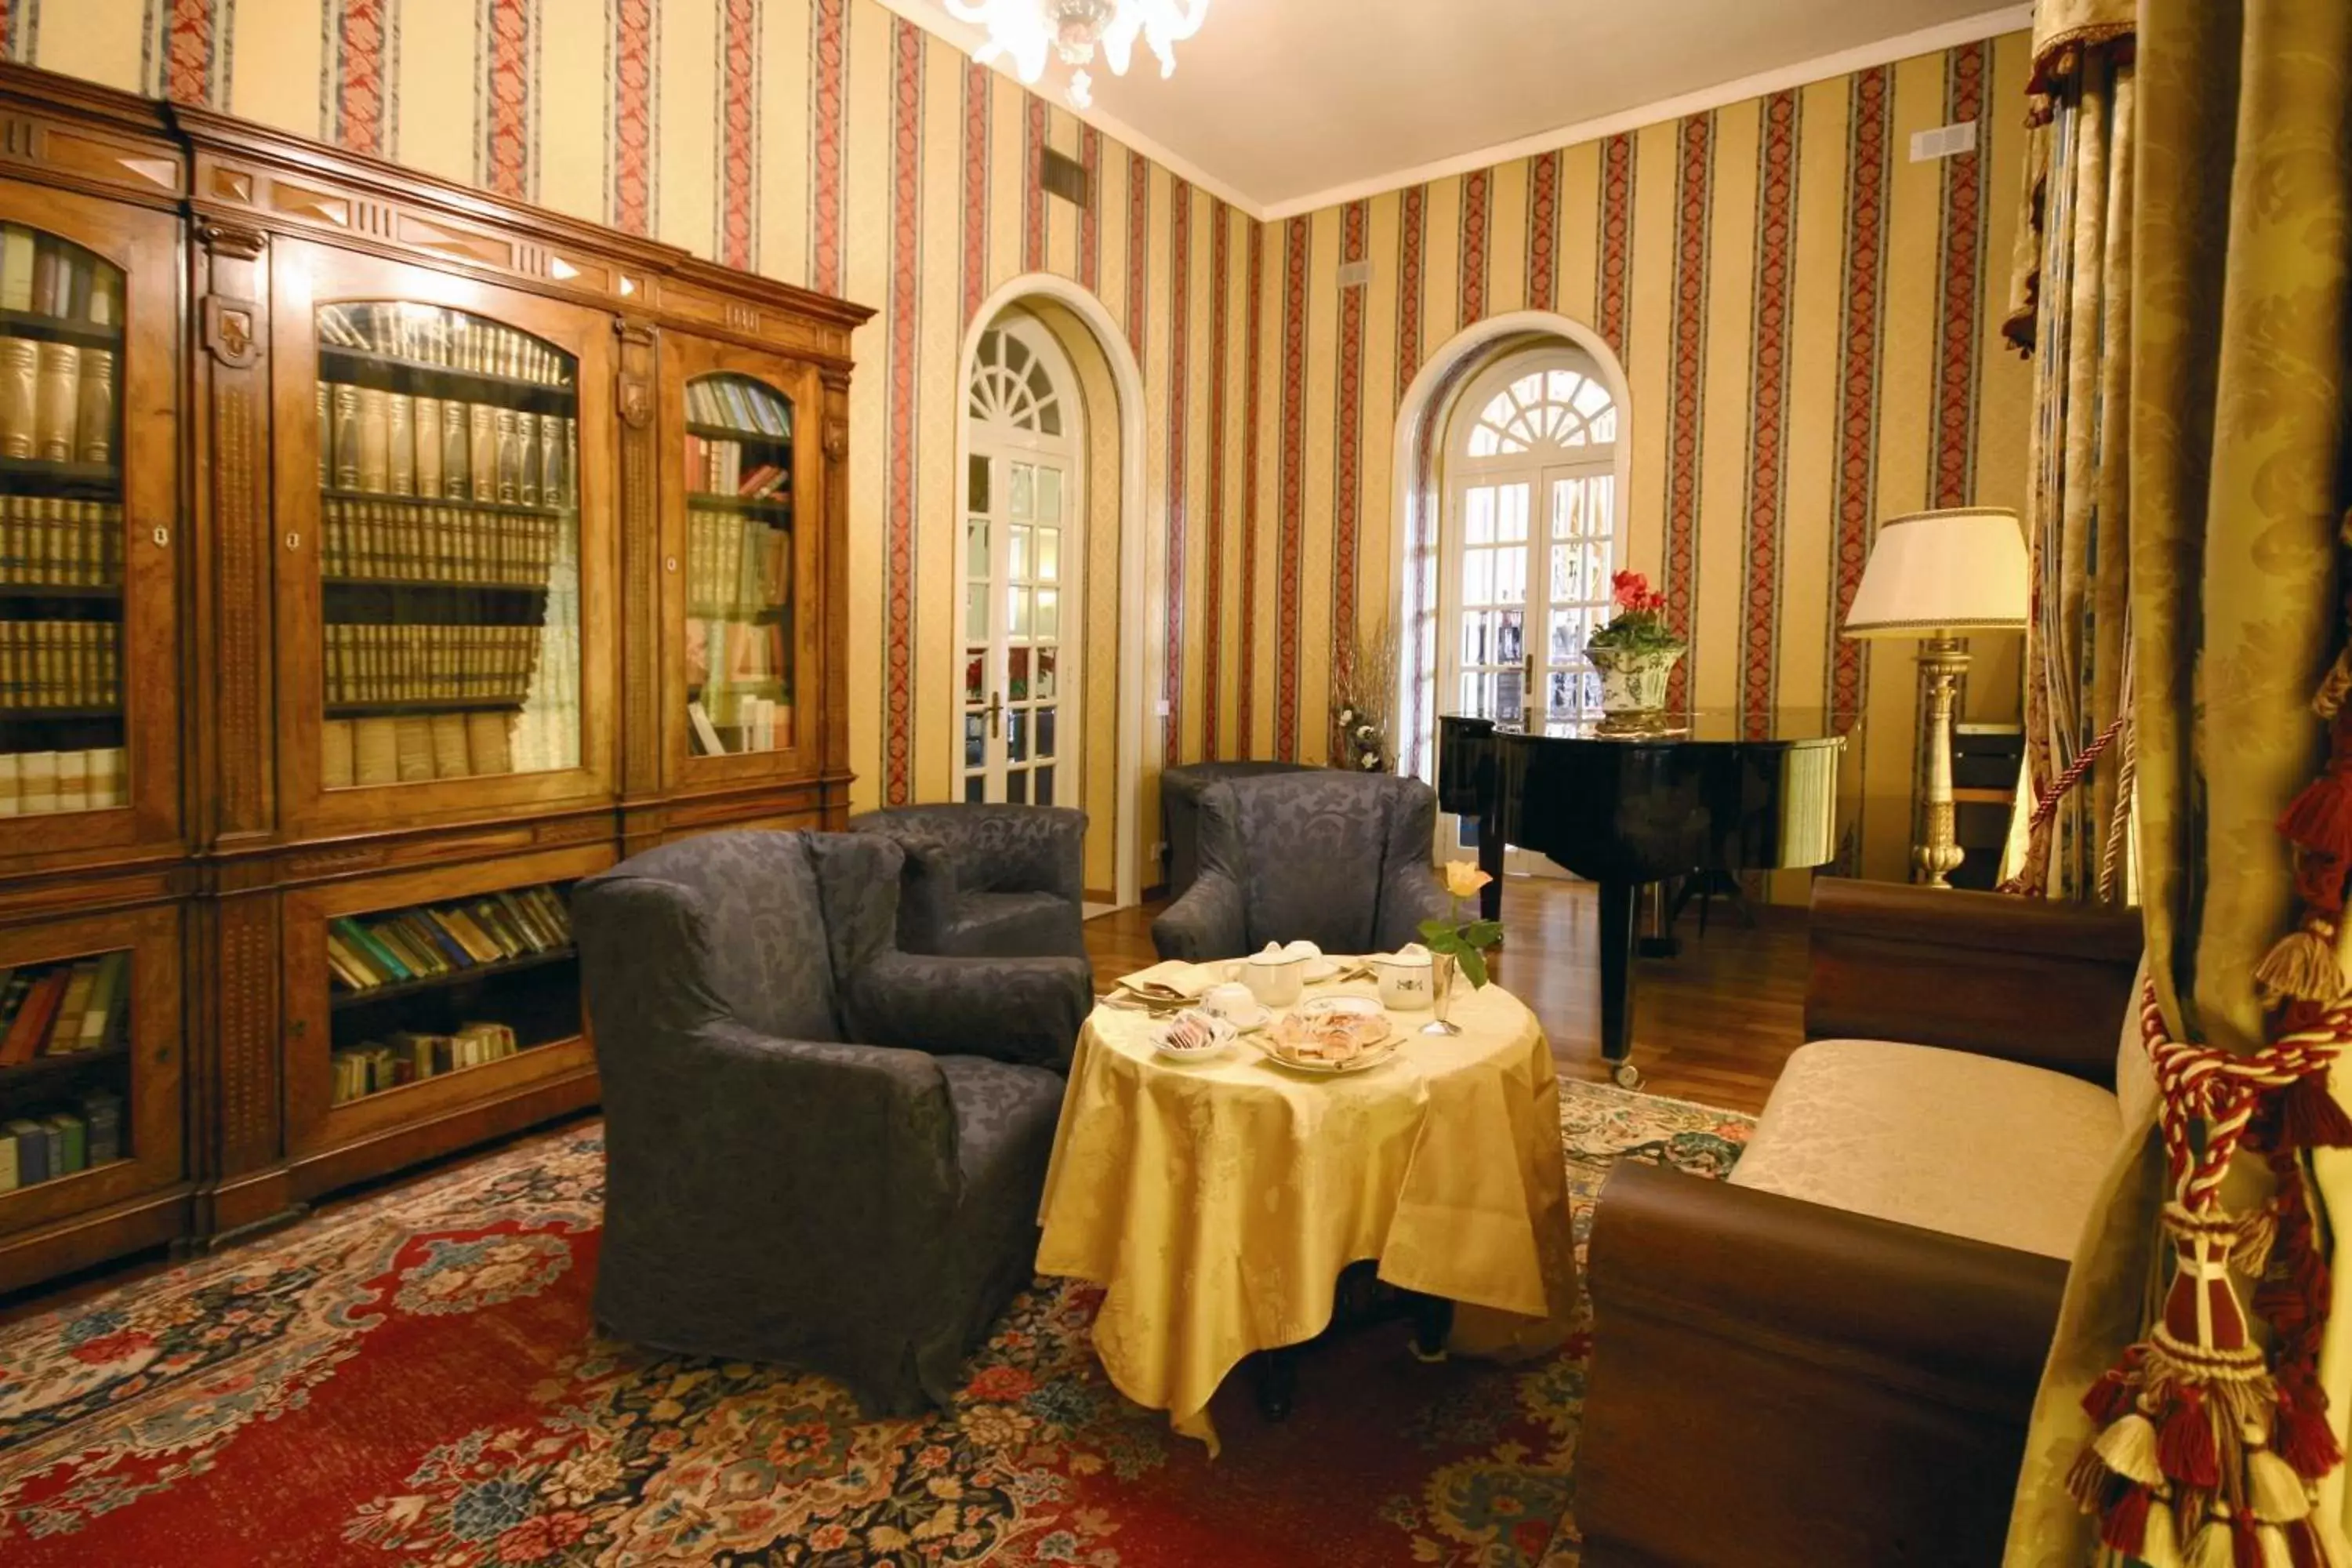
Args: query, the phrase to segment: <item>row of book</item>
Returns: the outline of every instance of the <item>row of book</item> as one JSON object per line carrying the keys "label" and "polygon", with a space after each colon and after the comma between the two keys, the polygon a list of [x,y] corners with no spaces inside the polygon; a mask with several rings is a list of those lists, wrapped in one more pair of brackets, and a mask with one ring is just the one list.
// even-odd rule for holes
{"label": "row of book", "polygon": [[330,789],[431,782],[435,780],[505,774],[515,771],[511,733],[518,715],[495,709],[442,711],[326,721],[322,729],[322,787]]}
{"label": "row of book", "polygon": [[75,1109],[13,1118],[0,1123],[0,1192],[15,1191],[124,1158],[121,1096],[107,1089],[94,1089],[80,1096]]}
{"label": "row of book", "polygon": [[122,510],[118,503],[11,495],[0,498],[0,584],[35,584],[47,586],[110,586],[120,584],[122,565]]}
{"label": "row of book", "polygon": [[408,505],[330,499],[325,503],[321,567],[327,576],[410,582],[485,583],[544,587],[556,552],[560,531],[572,527],[570,520],[541,512],[489,512],[426,504]]}
{"label": "row of book", "polygon": [[572,936],[568,910],[554,887],[539,885],[364,916],[335,918],[327,928],[328,960],[334,979],[345,989],[358,994],[389,984],[442,976],[530,955],[570,951]]}
{"label": "row of book", "polygon": [[111,1048],[126,1042],[130,1012],[131,953],[121,950],[79,959],[10,968],[0,966],[0,1070],[40,1058],[72,1055]]}
{"label": "row of book", "polygon": [[793,409],[790,402],[771,389],[735,376],[701,377],[687,384],[688,417],[697,424],[729,426],[751,434],[788,440],[793,433]]}
{"label": "row of book", "polygon": [[116,418],[115,355],[110,350],[0,334],[0,457],[51,462],[109,463],[112,460]]}
{"label": "row of book", "polygon": [[332,1102],[341,1104],[404,1084],[512,1057],[520,1049],[512,1028],[494,1022],[467,1022],[453,1035],[434,1035],[403,1031],[391,1034],[386,1043],[366,1042],[331,1052]]}
{"label": "row of book", "polygon": [[562,509],[577,505],[577,421],[573,417],[321,381],[316,390],[319,438],[318,480],[321,487],[396,496],[416,496]]}
{"label": "row of book", "polygon": [[[790,744],[793,711],[790,701],[738,691],[719,691],[688,702],[689,737],[693,755],[720,755],[770,752]],[[714,717],[712,703],[725,719]]]}
{"label": "row of book", "polygon": [[323,627],[326,648],[326,700],[331,706],[415,701],[498,701],[520,705],[528,694],[541,643],[541,627],[534,625],[483,625],[330,623]]}
{"label": "row of book", "polygon": [[0,621],[0,716],[28,710],[106,708],[119,704],[121,670],[118,624],[106,621],[38,620],[35,621]]}
{"label": "row of book", "polygon": [[126,752],[121,747],[0,752],[0,816],[110,809],[129,805]]}
{"label": "row of book", "polygon": [[[710,700],[714,715],[721,714],[720,695],[735,689],[763,696],[789,696],[788,626],[781,622],[756,623],[730,617],[695,617],[686,621],[686,672],[688,685]],[[720,723],[732,722],[730,717],[720,716]]]}
{"label": "row of book", "polygon": [[785,463],[763,459],[745,468],[743,443],[689,435],[686,437],[685,470],[690,489],[698,492],[756,500],[778,500],[790,495],[791,471]]}
{"label": "row of book", "polygon": [[405,302],[367,302],[328,305],[318,311],[318,334],[322,344],[405,360],[426,366],[519,379],[551,386],[570,386],[573,381],[572,358],[522,332],[447,309]]}
{"label": "row of book", "polygon": [[123,278],[121,270],[75,244],[21,225],[0,225],[0,309],[43,316],[91,327],[120,329],[123,319]]}
{"label": "row of book", "polygon": [[788,603],[792,585],[792,534],[788,530],[738,513],[694,509],[688,510],[687,571],[688,615],[703,616],[751,616]]}

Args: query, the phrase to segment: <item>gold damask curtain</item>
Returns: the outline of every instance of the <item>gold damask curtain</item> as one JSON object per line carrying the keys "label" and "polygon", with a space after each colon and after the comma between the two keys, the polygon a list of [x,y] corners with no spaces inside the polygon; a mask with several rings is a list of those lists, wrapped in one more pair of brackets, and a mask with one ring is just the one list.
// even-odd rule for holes
{"label": "gold damask curtain", "polygon": [[[2071,16],[2074,30],[2037,56],[2028,186],[2032,210],[2021,234],[2008,332],[2033,356],[2036,378],[2029,518],[2034,589],[2026,657],[2024,808],[2084,758],[2082,783],[2056,798],[2053,815],[2022,839],[2008,868],[2008,883],[2054,898],[2115,902],[2126,899],[2131,745],[2123,712],[2126,686],[2127,479],[2134,70],[2127,14],[2121,31]],[[2086,29],[2099,34],[2087,47],[2076,36]]]}
{"label": "gold damask curtain", "polygon": [[[2263,1019],[2252,978],[2256,963],[2291,924],[2295,908],[2289,855],[2273,825],[2315,769],[2323,736],[2308,705],[2338,636],[2333,547],[2347,497],[2345,377],[2352,275],[2352,161],[2346,100],[2352,94],[2352,7],[2337,0],[2140,0],[2137,26],[2130,283],[2128,480],[2131,699],[2137,762],[2137,853],[2152,978],[2171,1035],[2245,1050],[2262,1040]],[[2072,1568],[2095,1560],[2095,1537],[2065,1492],[2064,1473],[2091,1429],[2076,1401],[2140,1330],[2157,1252],[2157,1155],[2146,1146],[2111,1173],[2106,1201],[2077,1255],[2035,1418],[2005,1562],[2008,1568]],[[2329,1190],[2322,1190],[2336,1223],[2352,1211],[2352,1191]],[[2341,1376],[2330,1387],[2340,1434],[2352,1392]],[[2327,1359],[2339,1369],[2352,1363],[2339,1342]]]}

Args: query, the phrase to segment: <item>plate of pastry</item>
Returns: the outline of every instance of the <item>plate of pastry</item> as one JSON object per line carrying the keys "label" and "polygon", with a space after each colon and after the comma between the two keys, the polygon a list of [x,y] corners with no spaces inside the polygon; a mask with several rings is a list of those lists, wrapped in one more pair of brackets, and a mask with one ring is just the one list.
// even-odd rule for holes
{"label": "plate of pastry", "polygon": [[1150,1042],[1160,1056],[1171,1060],[1210,1060],[1223,1054],[1239,1035],[1234,1024],[1204,1010],[1192,1009],[1182,1012],[1152,1030]]}
{"label": "plate of pastry", "polygon": [[1387,1014],[1370,997],[1336,996],[1305,1004],[1278,1019],[1265,1038],[1265,1049],[1275,1061],[1301,1071],[1336,1074],[1364,1070],[1385,1061],[1398,1047],[1399,1038]]}

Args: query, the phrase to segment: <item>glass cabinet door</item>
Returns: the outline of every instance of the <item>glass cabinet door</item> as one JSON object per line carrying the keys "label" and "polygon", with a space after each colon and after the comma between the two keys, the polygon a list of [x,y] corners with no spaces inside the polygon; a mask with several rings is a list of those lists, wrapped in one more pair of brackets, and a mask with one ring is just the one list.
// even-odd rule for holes
{"label": "glass cabinet door", "polygon": [[[75,226],[90,244],[21,221],[0,221],[0,852],[75,848],[171,836],[176,824],[173,714],[163,690],[176,679],[170,551],[175,496],[173,237],[163,215],[121,210],[61,194],[43,194],[37,209],[49,224]],[[0,183],[0,215],[34,205],[20,188]],[[101,244],[139,262],[137,274],[91,247]],[[156,685],[152,696],[139,690],[142,672]]]}
{"label": "glass cabinet door", "polygon": [[793,747],[795,682],[794,636],[795,404],[786,394],[751,375],[724,372],[688,379],[682,458],[687,519],[682,567],[685,586],[684,693],[688,754],[699,757],[785,751]]}
{"label": "glass cabinet door", "polygon": [[529,333],[463,310],[402,300],[328,302],[315,308],[323,717],[320,781],[326,791],[573,769],[583,762],[579,371],[572,356]]}

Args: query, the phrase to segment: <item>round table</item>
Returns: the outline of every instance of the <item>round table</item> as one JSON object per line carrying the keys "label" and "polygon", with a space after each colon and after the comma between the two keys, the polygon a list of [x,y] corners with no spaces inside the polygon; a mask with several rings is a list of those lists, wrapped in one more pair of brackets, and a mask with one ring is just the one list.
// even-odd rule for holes
{"label": "round table", "polygon": [[[1532,1013],[1501,987],[1456,984],[1451,1016],[1464,1032],[1451,1038],[1418,1033],[1428,1013],[1394,1014],[1404,1044],[1383,1064],[1345,1075],[1307,1074],[1269,1061],[1249,1036],[1214,1061],[1169,1061],[1148,1040],[1156,1021],[1144,1012],[1098,1005],[1078,1038],[1045,1190],[1038,1269],[1099,1283],[1107,1292],[1092,1333],[1108,1377],[1128,1398],[1169,1412],[1175,1430],[1217,1447],[1206,1406],[1222,1380],[1248,1354],[1309,1341],[1328,1326],[1340,1269],[1369,1258],[1390,1285],[1456,1302],[1450,1348],[1468,1354],[1539,1354],[1565,1338],[1577,1293],[1551,1052]],[[1309,986],[1306,996],[1377,994],[1368,982]],[[1161,964],[1145,977],[1192,968]]]}

